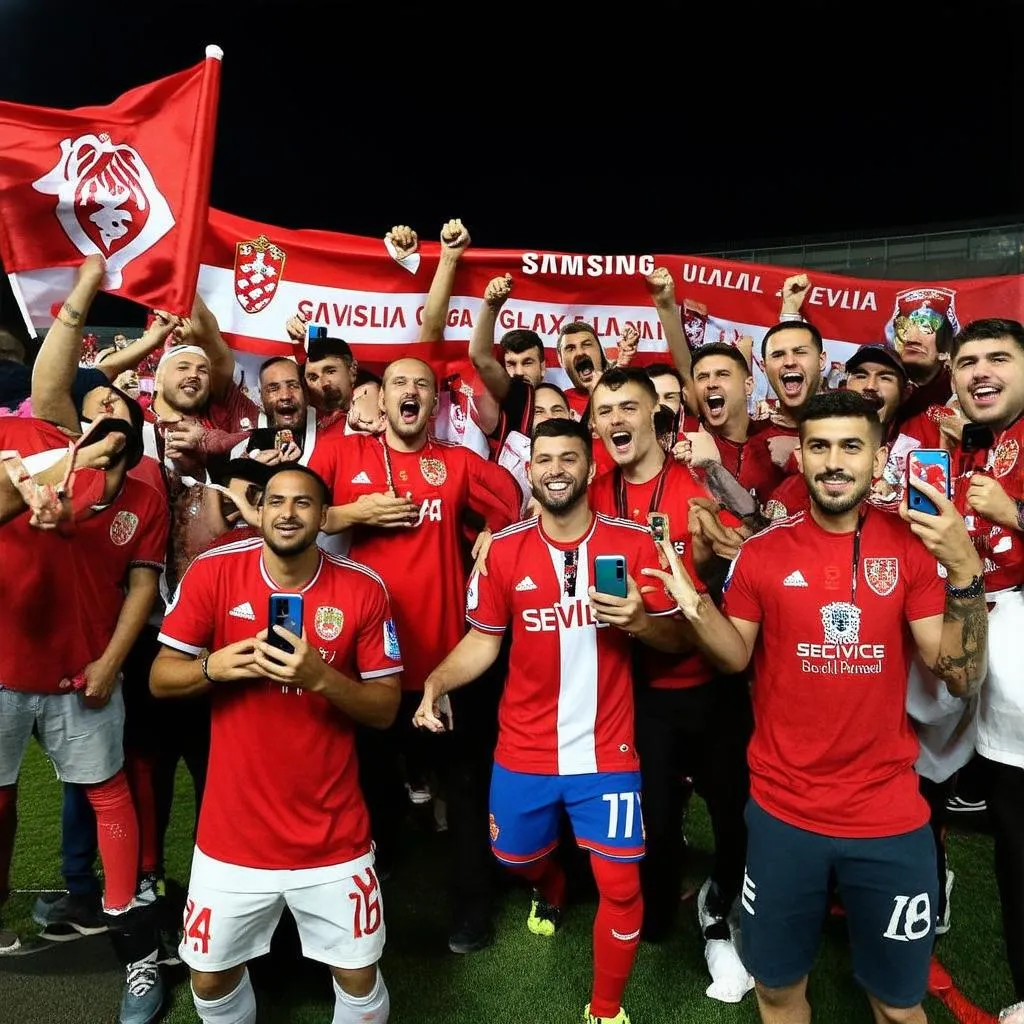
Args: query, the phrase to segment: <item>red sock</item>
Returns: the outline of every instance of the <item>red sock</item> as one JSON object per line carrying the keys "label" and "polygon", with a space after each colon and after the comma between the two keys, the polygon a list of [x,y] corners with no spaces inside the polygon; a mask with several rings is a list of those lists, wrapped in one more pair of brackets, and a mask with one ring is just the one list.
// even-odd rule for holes
{"label": "red sock", "polygon": [[103,783],[83,786],[96,816],[98,845],[105,878],[104,910],[126,910],[134,900],[138,878],[139,852],[139,829],[124,771],[118,771],[112,778]]}
{"label": "red sock", "polygon": [[564,907],[566,882],[564,871],[560,865],[550,856],[547,856],[536,862],[511,868],[514,873],[530,881],[548,903],[560,909]]}
{"label": "red sock", "polygon": [[599,903],[593,930],[594,962],[594,977],[590,1013],[597,1017],[614,1018],[621,1010],[622,996],[631,971],[639,941],[643,910],[638,867],[637,863],[608,860],[592,853],[591,864],[599,895]]}
{"label": "red sock", "polygon": [[5,901],[9,894],[10,870],[17,827],[17,785],[0,787],[0,906]]}
{"label": "red sock", "polygon": [[140,867],[143,874],[152,874],[157,872],[159,860],[157,845],[157,820],[152,776],[153,758],[134,751],[125,751],[125,767],[139,826],[140,853],[141,857]]}

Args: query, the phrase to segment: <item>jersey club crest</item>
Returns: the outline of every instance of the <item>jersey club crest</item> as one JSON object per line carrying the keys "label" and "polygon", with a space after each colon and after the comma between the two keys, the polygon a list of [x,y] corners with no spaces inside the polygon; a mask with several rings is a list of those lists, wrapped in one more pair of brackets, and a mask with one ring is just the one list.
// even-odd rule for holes
{"label": "jersey club crest", "polygon": [[110,525],[110,539],[116,546],[123,546],[129,543],[135,534],[139,523],[138,516],[129,511],[122,510],[116,514]]}
{"label": "jersey club crest", "polygon": [[867,584],[874,593],[881,597],[889,596],[894,590],[898,581],[899,571],[898,558],[866,558],[864,562],[864,573]]}
{"label": "jersey club crest", "polygon": [[992,458],[992,468],[996,478],[1001,478],[1011,472],[1016,464],[1019,454],[1019,445],[1017,441],[1011,438],[1000,442],[995,451]]}
{"label": "jersey club crest", "polygon": [[262,311],[273,301],[282,279],[286,258],[286,252],[263,235],[255,239],[237,242],[236,247],[234,274],[235,297],[243,311],[252,314]]}
{"label": "jersey club crest", "polygon": [[58,197],[54,213],[66,235],[83,256],[100,253],[106,262],[107,280],[113,288],[121,287],[123,269],[134,259],[149,249],[173,228],[175,223],[172,212],[139,152],[129,144],[113,142],[107,133],[62,139],[59,159],[51,170],[32,184],[37,192]]}
{"label": "jersey club crest", "polygon": [[320,606],[315,613],[314,622],[314,628],[318,636],[322,639],[329,642],[337,639],[342,631],[344,622],[344,616],[341,610],[332,606]]}
{"label": "jersey club crest", "polygon": [[447,475],[446,464],[440,459],[423,456],[420,460],[420,465],[421,473],[425,481],[430,485],[439,487],[446,481]]}

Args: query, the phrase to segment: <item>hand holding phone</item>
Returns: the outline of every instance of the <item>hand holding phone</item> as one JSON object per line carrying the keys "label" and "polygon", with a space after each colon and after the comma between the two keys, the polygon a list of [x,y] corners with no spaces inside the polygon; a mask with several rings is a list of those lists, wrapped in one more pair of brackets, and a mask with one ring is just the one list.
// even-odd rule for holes
{"label": "hand holding phone", "polygon": [[922,480],[950,499],[952,494],[951,484],[950,453],[940,449],[917,449],[910,452],[907,459],[908,509],[930,515],[940,515],[940,510],[934,502],[914,486],[916,480]]}
{"label": "hand holding phone", "polygon": [[301,638],[303,625],[303,599],[301,594],[289,594],[273,593],[269,599],[267,644],[286,653],[294,653],[294,647],[289,641],[275,632],[273,626],[280,626]]}
{"label": "hand holding phone", "polygon": [[325,339],[327,336],[327,327],[315,325],[311,323],[306,325],[306,346],[307,350],[311,342]]}
{"label": "hand holding phone", "polygon": [[626,558],[622,555],[597,555],[594,561],[594,587],[598,593],[625,599],[628,591],[626,565]]}

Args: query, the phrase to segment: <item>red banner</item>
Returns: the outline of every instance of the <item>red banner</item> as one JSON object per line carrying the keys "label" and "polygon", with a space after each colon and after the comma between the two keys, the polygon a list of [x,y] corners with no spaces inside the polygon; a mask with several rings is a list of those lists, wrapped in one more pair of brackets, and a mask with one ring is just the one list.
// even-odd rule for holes
{"label": "red banner", "polygon": [[207,218],[222,51],[208,46],[206,60],[192,68],[132,90],[105,107],[86,107],[68,111],[0,102],[0,254],[28,326],[49,326],[58,307],[72,288],[78,266],[86,255],[101,254],[108,270],[102,288],[148,307],[185,315],[191,310]]}
{"label": "red banner", "polygon": [[[416,256],[399,263],[382,240],[313,230],[286,230],[212,210],[200,274],[200,291],[220,322],[226,337],[248,369],[267,356],[293,350],[284,330],[285,321],[297,310],[349,343],[363,362],[379,365],[406,353],[419,336],[425,297],[438,262],[441,243],[422,243]],[[449,372],[465,367],[466,348],[487,281],[508,271],[513,277],[513,293],[499,315],[498,334],[518,327],[536,331],[547,345],[551,364],[559,327],[570,320],[586,320],[607,348],[614,349],[627,325],[640,332],[640,362],[665,358],[666,344],[644,278],[658,266],[670,269],[692,344],[754,336],[755,344],[779,316],[781,285],[794,269],[685,256],[656,254],[604,255],[469,248],[462,257],[450,305],[444,344],[425,346],[421,353]],[[1024,320],[1024,277],[1012,276],[933,282],[887,281],[845,277],[809,271],[812,285],[802,311],[824,335],[830,362],[842,366],[855,344],[879,341],[892,333],[894,317],[926,303],[945,312],[954,326],[992,315]],[[759,392],[767,388],[762,374],[755,370]]]}

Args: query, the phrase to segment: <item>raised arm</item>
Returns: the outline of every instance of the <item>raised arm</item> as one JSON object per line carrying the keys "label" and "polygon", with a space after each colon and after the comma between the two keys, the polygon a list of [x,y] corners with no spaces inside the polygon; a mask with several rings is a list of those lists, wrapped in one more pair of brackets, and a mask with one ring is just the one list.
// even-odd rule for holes
{"label": "raised arm", "polygon": [[661,267],[655,269],[645,280],[657,312],[673,362],[683,377],[687,393],[692,393],[691,378],[691,356],[675,294],[675,287],[671,272],[667,268]]}
{"label": "raised arm", "polygon": [[113,383],[122,373],[136,368],[154,351],[163,346],[174,327],[180,323],[179,319],[163,311],[156,310],[153,322],[140,338],[121,349],[110,351],[96,366]]}
{"label": "raised arm", "polygon": [[450,300],[453,289],[458,262],[471,241],[469,233],[459,219],[452,219],[444,225],[441,232],[441,255],[426,300],[419,340],[424,343],[443,340]]}
{"label": "raised arm", "polygon": [[505,368],[494,356],[494,340],[499,312],[511,293],[512,287],[512,275],[507,273],[503,276],[493,278],[486,287],[482,303],[479,308],[469,347],[469,357],[490,395],[499,403],[505,400],[510,390],[510,377]]}
{"label": "raised arm", "polygon": [[32,408],[35,416],[71,430],[77,435],[80,431],[80,420],[72,398],[72,389],[82,353],[82,331],[93,300],[100,289],[105,271],[105,263],[99,255],[93,255],[86,258],[79,268],[76,282],[49,329],[34,363],[32,378]]}
{"label": "raised arm", "polygon": [[235,366],[234,356],[221,335],[217,319],[205,303],[201,296],[197,293],[195,298],[191,317],[182,323],[182,327],[177,331],[178,341],[184,344],[195,344],[203,349],[210,361],[210,391],[211,401],[215,402],[223,398],[232,384]]}

